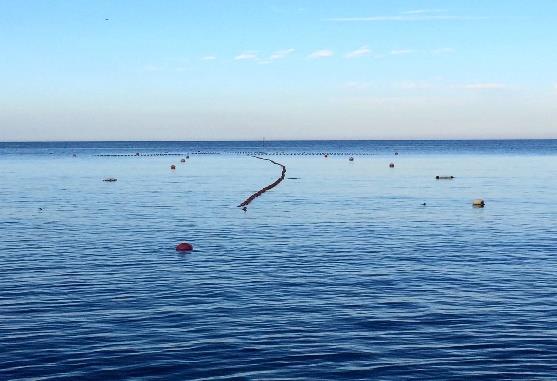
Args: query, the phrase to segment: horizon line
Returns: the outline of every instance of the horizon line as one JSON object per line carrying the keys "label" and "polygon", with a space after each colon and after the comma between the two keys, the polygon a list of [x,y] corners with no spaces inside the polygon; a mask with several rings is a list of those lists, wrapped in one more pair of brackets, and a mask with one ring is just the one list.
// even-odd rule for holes
{"label": "horizon line", "polygon": [[116,143],[121,142],[139,142],[137,143],[150,142],[173,143],[180,142],[187,143],[185,142],[196,143],[201,142],[205,143],[214,142],[256,142],[260,143],[265,142],[283,142],[298,141],[302,142],[307,141],[350,141],[354,142],[361,141],[510,141],[557,140],[557,137],[549,137],[547,138],[401,138],[395,139],[385,138],[363,139],[265,139],[252,139],[244,140],[240,139],[206,140],[0,140],[0,144],[7,143],[103,143],[112,142]]}

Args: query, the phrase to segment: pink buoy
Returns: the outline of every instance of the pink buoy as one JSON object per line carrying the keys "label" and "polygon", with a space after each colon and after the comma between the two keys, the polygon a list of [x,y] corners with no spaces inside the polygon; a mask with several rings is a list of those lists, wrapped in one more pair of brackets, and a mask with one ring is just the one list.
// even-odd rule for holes
{"label": "pink buoy", "polygon": [[193,250],[193,246],[189,243],[185,242],[182,242],[176,246],[176,251],[180,251],[182,252],[187,251],[191,251]]}

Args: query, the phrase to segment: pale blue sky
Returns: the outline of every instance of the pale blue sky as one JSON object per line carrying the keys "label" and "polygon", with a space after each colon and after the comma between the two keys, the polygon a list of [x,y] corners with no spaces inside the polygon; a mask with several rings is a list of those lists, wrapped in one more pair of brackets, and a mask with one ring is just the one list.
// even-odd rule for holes
{"label": "pale blue sky", "polygon": [[557,1],[327,1],[62,1],[0,0],[0,140],[104,140],[275,139],[496,138],[557,137]]}

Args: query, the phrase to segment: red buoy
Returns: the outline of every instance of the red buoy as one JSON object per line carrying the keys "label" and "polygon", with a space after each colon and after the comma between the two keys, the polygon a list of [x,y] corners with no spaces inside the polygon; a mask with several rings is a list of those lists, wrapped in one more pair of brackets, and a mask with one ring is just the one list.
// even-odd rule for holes
{"label": "red buoy", "polygon": [[193,250],[193,246],[189,243],[185,242],[182,242],[176,246],[176,251],[191,251]]}

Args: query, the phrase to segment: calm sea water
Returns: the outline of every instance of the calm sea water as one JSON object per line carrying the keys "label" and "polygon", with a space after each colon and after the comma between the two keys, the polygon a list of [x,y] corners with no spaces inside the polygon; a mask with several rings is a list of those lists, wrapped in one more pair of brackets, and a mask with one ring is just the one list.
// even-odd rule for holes
{"label": "calm sea water", "polygon": [[[496,379],[552,380],[557,378],[557,141],[223,142],[0,143],[0,380],[229,380],[296,379],[429,380]],[[280,175],[280,167],[240,152],[263,151],[287,167],[286,181],[253,202],[245,214],[236,205]],[[190,153],[185,165],[175,156],[102,157],[98,154],[129,154]],[[190,241],[196,249],[187,255],[175,252],[175,244]],[[486,208],[476,209],[470,205],[474,198],[485,198]],[[454,175],[453,181],[435,181],[435,175]],[[108,175],[119,179],[114,184],[100,181]],[[341,153],[324,158],[319,152]]]}

